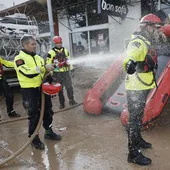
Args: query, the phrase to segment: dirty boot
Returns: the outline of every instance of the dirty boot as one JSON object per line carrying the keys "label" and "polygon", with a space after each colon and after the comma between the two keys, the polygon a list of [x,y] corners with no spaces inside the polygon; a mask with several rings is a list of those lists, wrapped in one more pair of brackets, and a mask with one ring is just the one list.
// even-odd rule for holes
{"label": "dirty boot", "polygon": [[12,111],[8,113],[8,116],[12,118],[15,117],[20,117],[21,115],[17,113],[13,110]]}
{"label": "dirty boot", "polygon": [[34,139],[31,144],[34,148],[41,150],[45,149],[45,146],[41,141],[38,135],[34,138]]}
{"label": "dirty boot", "polygon": [[44,138],[47,139],[54,140],[58,141],[61,140],[61,136],[53,132],[53,130],[51,128],[45,131],[45,133]]}
{"label": "dirty boot", "polygon": [[65,104],[60,104],[59,109],[64,109],[65,108]]}
{"label": "dirty boot", "polygon": [[141,137],[140,136],[139,142],[137,146],[139,148],[148,149],[146,148],[151,148],[152,146],[152,144],[147,142]]}
{"label": "dirty boot", "polygon": [[140,165],[147,165],[151,164],[152,160],[149,158],[145,157],[142,153],[138,151],[139,152],[133,153],[133,152],[128,154],[128,162],[130,163],[134,163]]}
{"label": "dirty boot", "polygon": [[71,106],[76,105],[78,104],[74,99],[69,101],[69,105],[73,105]]}

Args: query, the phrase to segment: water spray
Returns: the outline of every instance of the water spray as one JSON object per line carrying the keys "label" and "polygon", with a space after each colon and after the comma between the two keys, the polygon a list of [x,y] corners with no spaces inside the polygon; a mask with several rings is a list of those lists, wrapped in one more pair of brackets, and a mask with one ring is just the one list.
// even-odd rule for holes
{"label": "water spray", "polygon": [[88,55],[84,57],[84,56],[81,57],[68,60],[69,64],[75,65],[84,64],[88,64],[90,65],[94,63],[96,64],[97,63],[103,62],[104,60],[104,62],[113,60],[115,57],[113,56],[118,56],[118,53],[117,55],[115,54],[98,54],[94,55]]}

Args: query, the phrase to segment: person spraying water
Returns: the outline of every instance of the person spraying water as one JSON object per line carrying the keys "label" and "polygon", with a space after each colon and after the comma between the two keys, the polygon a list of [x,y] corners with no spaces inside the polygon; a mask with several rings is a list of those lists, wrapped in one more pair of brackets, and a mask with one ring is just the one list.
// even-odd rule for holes
{"label": "person spraying water", "polygon": [[53,39],[53,41],[55,45],[48,53],[46,61],[47,64],[52,64],[53,62],[56,66],[56,67],[53,72],[55,74],[53,75],[57,83],[58,81],[62,86],[62,88],[60,92],[59,93],[59,100],[60,104],[59,108],[62,109],[66,108],[65,107],[65,99],[63,89],[64,85],[65,86],[69,100],[69,104],[71,105],[75,105],[78,104],[74,99],[74,94],[73,89],[72,82],[70,74],[70,70],[72,70],[72,65],[68,63],[68,61],[70,58],[70,56],[68,51],[66,48],[62,47],[62,38],[59,36],[55,36]]}

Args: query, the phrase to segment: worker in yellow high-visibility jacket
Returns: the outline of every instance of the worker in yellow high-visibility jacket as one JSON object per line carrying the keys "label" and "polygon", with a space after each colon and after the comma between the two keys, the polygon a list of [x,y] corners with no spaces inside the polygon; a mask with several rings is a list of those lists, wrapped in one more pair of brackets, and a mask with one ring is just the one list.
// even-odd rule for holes
{"label": "worker in yellow high-visibility jacket", "polygon": [[74,100],[74,96],[72,82],[70,74],[70,69],[71,71],[73,66],[68,63],[68,61],[70,58],[70,56],[68,50],[62,46],[62,38],[59,36],[55,36],[53,39],[54,44],[55,42],[55,47],[51,49],[48,53],[46,61],[47,64],[56,63],[60,64],[59,67],[59,68],[54,69],[54,77],[58,83],[59,82],[62,85],[62,89],[59,93],[59,100],[60,104],[59,108],[61,109],[65,108],[65,100],[63,92],[63,86],[65,86],[69,100],[69,104],[71,105],[75,105],[78,103]]}
{"label": "worker in yellow high-visibility jacket", "polygon": [[151,159],[144,156],[139,149],[142,148],[146,149],[152,147],[152,145],[144,140],[141,135],[141,130],[142,120],[146,103],[146,100],[150,90],[156,87],[155,76],[155,71],[157,68],[157,53],[152,44],[153,41],[158,42],[160,34],[161,20],[156,15],[152,14],[148,14],[142,18],[140,22],[140,26],[141,30],[133,34],[132,38],[128,45],[127,50],[127,56],[124,61],[124,68],[127,73],[125,84],[127,95],[127,101],[129,114],[129,118],[127,131],[128,135],[128,147],[129,151],[128,158],[128,162],[135,163],[141,165],[147,165],[151,163]]}
{"label": "worker in yellow high-visibility jacket", "polygon": [[[24,107],[27,111],[29,118],[29,128],[28,132],[30,137],[34,132],[38,123],[40,114],[40,110],[41,86],[46,70],[49,72],[54,70],[54,69],[53,65],[45,65],[44,60],[43,58],[36,54],[36,40],[30,35],[26,35],[21,38],[21,43],[23,47],[19,54],[15,57],[14,61],[14,65],[21,88],[22,95],[23,99],[23,103]],[[52,128],[53,114],[52,106],[51,97],[47,95],[45,95],[45,109],[43,121],[43,126],[45,129],[45,133],[44,138],[46,139],[57,140],[55,141],[61,140],[61,136],[53,132]],[[38,149],[43,149],[45,148],[38,135],[37,135],[32,142],[32,146]]]}
{"label": "worker in yellow high-visibility jacket", "polygon": [[12,91],[8,84],[3,75],[4,74],[3,67],[4,65],[7,68],[14,68],[14,65],[12,61],[8,61],[4,59],[1,56],[0,59],[0,93],[4,93],[3,94],[5,98],[7,108],[7,112],[9,117],[20,117],[20,114],[16,113],[14,109],[13,108],[14,99]]}

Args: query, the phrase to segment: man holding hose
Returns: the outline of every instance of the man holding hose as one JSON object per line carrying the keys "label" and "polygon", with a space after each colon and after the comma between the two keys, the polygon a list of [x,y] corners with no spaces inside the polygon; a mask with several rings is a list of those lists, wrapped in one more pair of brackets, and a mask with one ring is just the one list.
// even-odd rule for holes
{"label": "man holding hose", "polygon": [[[20,51],[19,55],[16,56],[14,60],[14,67],[17,73],[17,75],[21,88],[22,95],[23,101],[23,105],[27,112],[29,117],[28,116],[29,124],[29,128],[28,132],[30,137],[34,132],[38,123],[40,115],[41,101],[41,86],[46,71],[49,72],[54,70],[53,64],[49,64],[45,65],[44,63],[44,59],[37,55],[36,52],[36,40],[30,35],[24,35],[21,39],[21,44],[24,48]],[[52,108],[51,97],[46,95],[45,96],[45,108],[43,122],[43,127],[45,128],[45,132],[44,139],[58,140],[56,141],[61,140],[61,136],[53,132],[52,128],[53,112]],[[37,149],[45,149],[44,145],[37,134],[37,135],[32,142],[32,146],[36,148]]]}

